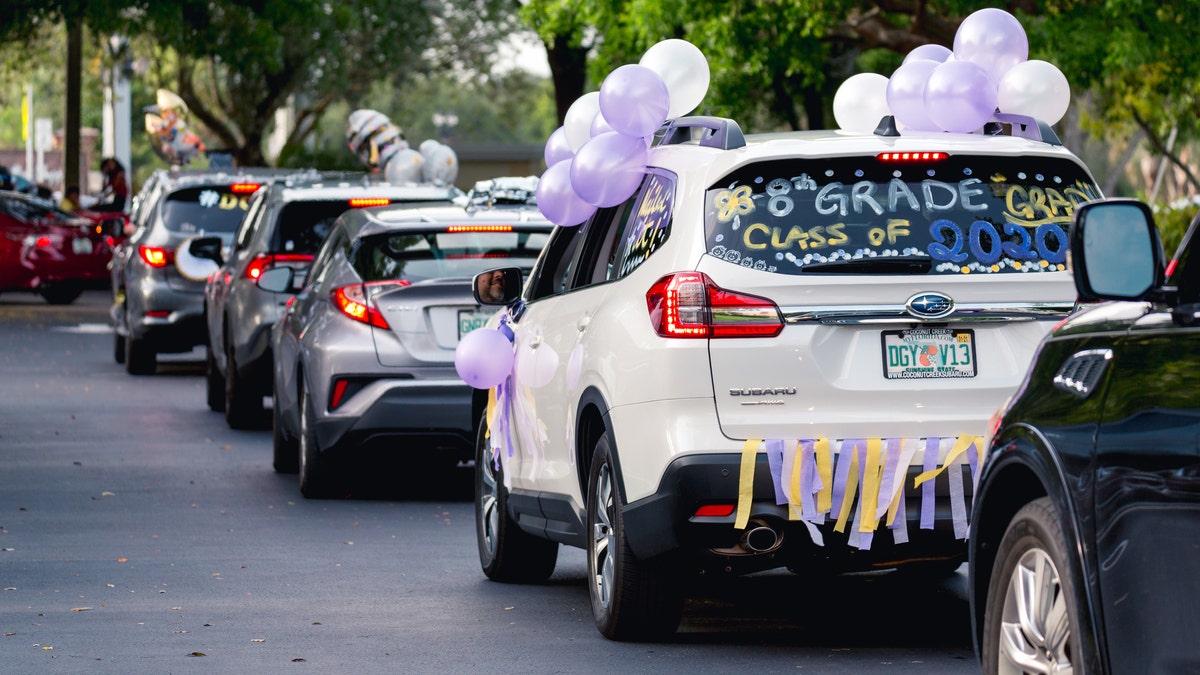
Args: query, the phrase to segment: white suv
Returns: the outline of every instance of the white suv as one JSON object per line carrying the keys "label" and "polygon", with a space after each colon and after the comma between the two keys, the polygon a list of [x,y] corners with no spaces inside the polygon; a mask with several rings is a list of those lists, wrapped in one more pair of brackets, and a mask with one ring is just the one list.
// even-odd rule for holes
{"label": "white suv", "polygon": [[675,631],[689,580],[703,572],[738,574],[785,566],[803,575],[896,567],[949,575],[965,560],[968,502],[989,416],[1016,390],[1042,336],[1072,310],[1076,290],[1066,266],[1067,230],[1077,205],[1101,196],[1088,170],[1041,122],[1013,117],[994,120],[978,134],[899,133],[885,122],[874,134],[822,131],[744,137],[734,121],[686,117],[668,126],[650,152],[646,179],[627,203],[600,210],[581,227],[557,228],[519,297],[511,291],[499,319],[513,335],[517,361],[506,383],[478,394],[482,420],[477,451],[477,527],[482,570],[494,581],[539,581],[553,572],[559,542],[587,549],[589,594],[598,629],[613,639],[649,639]]}

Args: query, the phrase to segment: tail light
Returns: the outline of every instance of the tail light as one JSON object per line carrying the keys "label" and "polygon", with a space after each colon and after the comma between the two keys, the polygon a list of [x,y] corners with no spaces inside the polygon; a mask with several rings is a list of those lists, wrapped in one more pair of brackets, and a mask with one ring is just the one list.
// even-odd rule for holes
{"label": "tail light", "polygon": [[387,198],[353,198],[349,200],[349,205],[353,208],[361,208],[390,205],[391,200]]}
{"label": "tail light", "polygon": [[662,337],[683,338],[774,337],[782,331],[783,321],[777,306],[768,299],[719,288],[707,275],[697,272],[681,272],[665,276],[652,286],[646,295],[651,322],[656,332]]}
{"label": "tail light", "polygon": [[230,186],[230,191],[235,194],[251,194],[257,191],[262,186],[258,183],[235,183]]}
{"label": "tail light", "polygon": [[310,254],[261,254],[251,260],[245,271],[245,277],[254,280],[258,279],[263,272],[280,263],[311,262],[315,257]]}
{"label": "tail light", "polygon": [[408,280],[388,280],[343,286],[335,289],[331,294],[334,305],[344,314],[354,320],[380,328],[390,329],[390,326],[371,298],[373,294],[377,294],[380,289],[394,288],[410,285]]}
{"label": "tail light", "polygon": [[162,268],[174,261],[174,250],[169,248],[146,246],[143,245],[138,247],[138,253],[145,263],[154,268]]}

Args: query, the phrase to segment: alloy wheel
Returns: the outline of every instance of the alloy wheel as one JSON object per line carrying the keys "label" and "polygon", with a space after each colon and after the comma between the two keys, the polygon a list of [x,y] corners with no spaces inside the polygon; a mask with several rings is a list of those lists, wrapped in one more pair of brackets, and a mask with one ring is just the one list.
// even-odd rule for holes
{"label": "alloy wheel", "polygon": [[596,596],[604,607],[611,606],[614,583],[614,566],[613,555],[616,550],[615,541],[615,532],[612,521],[615,504],[611,469],[607,463],[600,468],[595,496],[597,502],[595,506],[596,520],[592,524],[593,545],[591,549],[591,569],[595,571],[592,581]]}
{"label": "alloy wheel", "polygon": [[999,672],[1003,674],[1034,673],[1059,674],[1073,673],[1071,658],[1071,642],[1069,612],[1059,573],[1047,552],[1039,548],[1032,548],[1022,555],[1009,580],[1005,594],[1000,633],[1000,655]]}

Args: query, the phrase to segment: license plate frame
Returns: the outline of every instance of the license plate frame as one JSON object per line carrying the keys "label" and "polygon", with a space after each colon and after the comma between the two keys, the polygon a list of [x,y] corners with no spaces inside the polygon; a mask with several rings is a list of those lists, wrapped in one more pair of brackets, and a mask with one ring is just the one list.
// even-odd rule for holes
{"label": "license plate frame", "polygon": [[482,311],[474,309],[467,310],[458,310],[457,314],[458,332],[458,339],[461,340],[463,336],[475,329],[483,327],[487,322],[495,313],[495,311]]}
{"label": "license plate frame", "polygon": [[964,379],[977,377],[978,369],[975,335],[973,329],[950,328],[946,327],[881,331],[883,376],[889,380],[938,379]]}
{"label": "license plate frame", "polygon": [[72,250],[77,255],[90,255],[93,251],[93,243],[89,238],[83,237],[77,237],[72,240]]}

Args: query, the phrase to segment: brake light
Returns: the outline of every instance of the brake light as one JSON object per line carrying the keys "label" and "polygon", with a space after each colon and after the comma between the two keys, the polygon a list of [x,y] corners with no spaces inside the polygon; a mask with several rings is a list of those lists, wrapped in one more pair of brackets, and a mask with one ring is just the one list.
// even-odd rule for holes
{"label": "brake light", "polygon": [[349,205],[354,208],[358,208],[380,206],[389,205],[392,201],[387,198],[353,198],[349,200]]}
{"label": "brake light", "polygon": [[245,271],[245,277],[251,279],[258,279],[262,273],[279,263],[310,262],[315,258],[310,254],[260,254],[250,261]]}
{"label": "brake light", "polygon": [[47,247],[51,245],[51,238],[43,235],[38,237],[35,242],[35,245],[39,247]]}
{"label": "brake light", "polygon": [[138,253],[145,263],[154,268],[162,268],[174,261],[174,250],[169,248],[146,246],[143,245],[138,247]]}
{"label": "brake light", "polygon": [[661,337],[682,338],[773,337],[782,331],[783,321],[777,306],[768,299],[719,288],[707,275],[697,272],[680,272],[663,277],[649,289],[646,295],[649,314],[654,329]]}
{"label": "brake light", "polygon": [[370,298],[371,291],[375,289],[406,286],[412,283],[406,280],[391,280],[362,284],[353,284],[337,288],[332,293],[332,300],[335,306],[345,315],[357,321],[380,328],[391,329],[389,324]]}
{"label": "brake light", "polygon": [[876,159],[886,162],[903,162],[926,161],[939,161],[949,157],[948,153],[937,151],[925,151],[923,152],[885,152],[876,155]]}
{"label": "brake light", "polygon": [[261,186],[261,184],[255,183],[235,183],[230,186],[230,192],[237,194],[250,194],[256,192]]}
{"label": "brake light", "polygon": [[493,225],[452,225],[447,227],[446,232],[451,233],[474,232],[513,232],[513,225],[505,225],[495,224]]}

